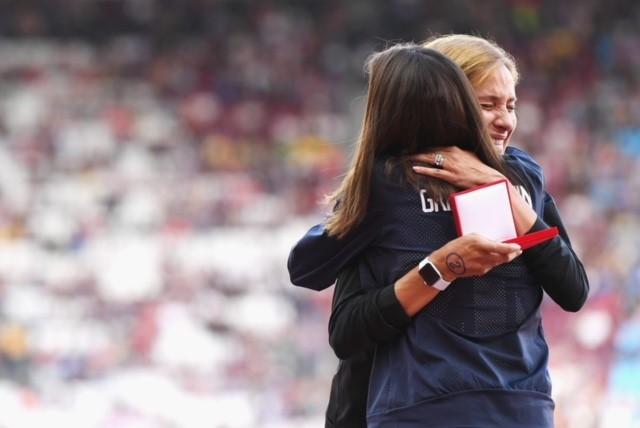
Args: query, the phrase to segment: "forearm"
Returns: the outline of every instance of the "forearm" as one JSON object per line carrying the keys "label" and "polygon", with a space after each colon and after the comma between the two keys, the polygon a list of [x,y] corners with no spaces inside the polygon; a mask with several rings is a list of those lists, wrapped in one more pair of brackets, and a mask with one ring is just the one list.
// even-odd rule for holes
{"label": "forearm", "polygon": [[[421,276],[416,266],[393,284],[374,291],[364,289],[361,284],[358,270],[352,267],[340,273],[336,285],[329,324],[329,341],[338,358],[346,358],[353,354],[372,347],[379,343],[391,340],[404,332],[412,317],[416,315],[434,299],[440,291],[427,285]],[[518,245],[494,242],[479,235],[471,234],[453,240],[429,254],[429,258],[445,281],[451,282],[457,278],[483,275],[499,264],[509,262],[522,253]]]}
{"label": "forearm", "polygon": [[287,262],[287,266],[292,284],[306,288],[317,290],[322,290],[327,288],[335,282],[339,271],[354,258],[365,248],[375,235],[372,231],[376,231],[378,218],[372,214],[350,232],[347,237],[340,239],[329,235],[323,224],[314,225],[295,245],[291,250]]}
{"label": "forearm", "polygon": [[440,291],[427,286],[418,272],[417,266],[394,283],[381,289],[366,291],[362,289],[357,268],[350,267],[341,272],[337,280],[332,310],[329,323],[329,339],[331,347],[339,358],[344,359],[357,353],[393,339],[403,333],[413,317],[433,300]]}
{"label": "forearm", "polygon": [[341,267],[334,255],[340,253],[343,248],[342,243],[338,240],[328,236],[322,224],[314,226],[306,233],[304,237],[297,242],[290,252],[287,263],[291,283],[295,285],[317,290],[322,290],[334,283],[338,271]]}
{"label": "forearm", "polygon": [[[395,296],[407,315],[411,317],[415,315],[431,302],[435,298],[439,292],[437,289],[427,286],[419,273],[417,266],[398,280],[394,285]],[[434,262],[438,267],[439,262]]]}
{"label": "forearm", "polygon": [[392,284],[376,290],[366,290],[362,287],[357,266],[351,266],[340,272],[337,280],[329,323],[329,342],[336,355],[343,360],[367,349],[371,349],[377,344],[386,342],[402,334],[411,321],[396,296],[394,285]]}
{"label": "forearm", "polygon": [[[574,312],[579,310],[585,303],[589,290],[589,282],[583,265],[567,241],[561,236],[532,248],[524,252],[523,259],[527,266],[532,272],[534,276],[541,284],[546,293],[560,306],[565,310]],[[543,221],[538,219],[530,231],[541,230],[550,227]]]}
{"label": "forearm", "polygon": [[521,236],[527,233],[535,223],[538,216],[531,206],[526,202],[514,186],[508,181],[509,194],[517,236]]}
{"label": "forearm", "polygon": [[[483,275],[496,266],[500,264],[509,262],[522,253],[519,245],[499,243],[487,239],[478,235],[473,234],[457,238],[429,254],[428,258],[438,271],[444,281],[452,283],[456,278]],[[419,272],[417,265],[394,283],[395,294],[400,304],[408,316],[413,316],[419,312],[433,300],[439,294],[439,290],[426,284]]]}

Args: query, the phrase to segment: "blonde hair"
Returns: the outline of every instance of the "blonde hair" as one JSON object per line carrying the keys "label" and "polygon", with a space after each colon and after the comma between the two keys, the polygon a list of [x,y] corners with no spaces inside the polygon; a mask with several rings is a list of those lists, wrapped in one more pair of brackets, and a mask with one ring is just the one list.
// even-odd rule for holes
{"label": "blonde hair", "polygon": [[449,58],[461,68],[471,83],[473,87],[477,87],[483,83],[495,69],[502,65],[506,66],[511,73],[515,83],[517,84],[519,79],[519,75],[514,57],[499,46],[494,42],[481,37],[463,34],[449,34],[451,35],[437,36],[433,37],[423,42],[422,47],[433,49],[443,54]]}

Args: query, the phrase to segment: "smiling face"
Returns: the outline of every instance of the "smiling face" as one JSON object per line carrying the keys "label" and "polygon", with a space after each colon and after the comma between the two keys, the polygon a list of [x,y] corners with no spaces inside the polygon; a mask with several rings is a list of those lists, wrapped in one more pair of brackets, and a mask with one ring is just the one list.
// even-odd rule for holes
{"label": "smiling face", "polygon": [[501,65],[494,71],[480,84],[474,87],[478,99],[481,107],[483,121],[488,130],[498,152],[502,155],[507,146],[511,136],[516,127],[517,121],[515,110],[516,100],[514,79],[512,74],[506,66]]}

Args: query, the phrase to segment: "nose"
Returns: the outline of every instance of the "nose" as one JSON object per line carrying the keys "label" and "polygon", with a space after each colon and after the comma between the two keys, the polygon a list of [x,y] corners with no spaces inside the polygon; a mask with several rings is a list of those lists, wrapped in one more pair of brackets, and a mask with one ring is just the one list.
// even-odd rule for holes
{"label": "nose", "polygon": [[505,131],[509,132],[513,131],[515,124],[515,120],[514,115],[505,109],[500,109],[497,113],[494,121],[494,125],[499,128]]}

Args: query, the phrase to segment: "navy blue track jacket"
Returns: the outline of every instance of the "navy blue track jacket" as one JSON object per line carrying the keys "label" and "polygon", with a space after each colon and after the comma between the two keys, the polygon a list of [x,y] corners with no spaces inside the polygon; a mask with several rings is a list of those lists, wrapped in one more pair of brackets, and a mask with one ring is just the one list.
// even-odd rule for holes
{"label": "navy blue track jacket", "polygon": [[[539,311],[543,290],[520,257],[509,264],[500,266],[483,277],[459,279],[418,314],[402,336],[377,346],[369,385],[368,426],[497,427],[549,427],[553,425],[553,404],[547,366],[548,350],[543,336]],[[328,237],[321,225],[312,228],[290,253],[289,266],[292,282],[308,288],[322,289],[332,284],[341,268],[358,256],[360,277],[363,285],[389,284],[412,268],[426,255],[457,236],[449,207],[385,175],[383,162],[379,162],[374,171],[368,213],[363,222],[345,238],[340,240]],[[541,218],[548,195],[544,191],[542,171],[525,152],[511,148],[506,155],[507,162],[518,174],[524,185],[526,197]]]}

